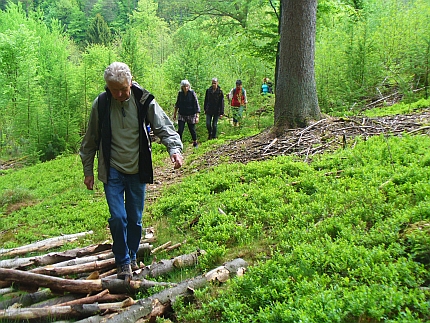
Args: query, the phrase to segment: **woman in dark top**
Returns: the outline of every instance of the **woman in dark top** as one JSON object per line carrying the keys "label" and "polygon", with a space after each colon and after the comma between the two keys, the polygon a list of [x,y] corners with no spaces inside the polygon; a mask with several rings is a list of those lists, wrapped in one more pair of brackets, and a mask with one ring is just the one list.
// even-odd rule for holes
{"label": "woman in dark top", "polygon": [[192,90],[190,84],[188,80],[181,80],[181,91],[178,92],[177,100],[175,104],[175,108],[173,118],[175,121],[178,116],[178,133],[182,141],[182,135],[185,128],[185,124],[187,124],[193,141],[193,146],[196,147],[198,146],[197,140],[197,136],[195,126],[199,121],[200,106],[199,105],[196,93]]}

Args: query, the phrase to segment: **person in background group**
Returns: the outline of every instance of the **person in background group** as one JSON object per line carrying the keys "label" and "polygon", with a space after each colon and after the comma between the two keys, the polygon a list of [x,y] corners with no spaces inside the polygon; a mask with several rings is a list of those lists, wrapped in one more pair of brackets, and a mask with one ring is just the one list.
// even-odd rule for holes
{"label": "person in background group", "polygon": [[261,88],[261,94],[265,95],[271,93],[269,94],[273,94],[273,85],[269,78],[265,77],[263,80],[263,82]]}
{"label": "person in background group", "polygon": [[206,125],[208,132],[208,140],[217,138],[217,127],[218,119],[224,115],[224,95],[218,83],[218,79],[213,77],[212,81],[212,85],[206,91],[204,102],[204,109],[206,116]]}
{"label": "person in background group", "polygon": [[261,87],[261,94],[265,95],[269,93],[269,87],[265,81],[264,79],[262,86]]}
{"label": "person in background group", "polygon": [[199,121],[200,106],[199,105],[196,93],[192,90],[190,84],[188,80],[182,80],[180,85],[181,89],[178,93],[177,100],[175,104],[173,119],[176,120],[176,116],[178,120],[178,132],[181,139],[185,128],[185,124],[187,124],[193,141],[193,145],[196,149],[198,145],[197,140],[197,135],[195,126]]}
{"label": "person in background group", "polygon": [[82,161],[85,179],[84,183],[89,190],[93,190],[94,182],[93,164],[96,153],[98,150],[98,179],[104,183],[105,194],[110,213],[109,226],[113,241],[112,249],[117,267],[117,278],[129,281],[132,276],[132,270],[138,270],[136,257],[142,234],[142,214],[144,206],[146,183],[153,183],[153,173],[151,151],[151,143],[146,124],[150,124],[153,134],[158,136],[169,152],[174,169],[181,168],[183,161],[181,153],[183,146],[173,124],[151,94],[137,83],[132,81],[131,71],[125,63],[114,62],[105,69],[104,78],[106,85],[106,91],[97,97],[93,102],[87,131],[82,141],[79,153]]}
{"label": "person in background group", "polygon": [[241,80],[237,80],[236,83],[236,87],[231,89],[231,90],[228,95],[228,97],[231,107],[232,111],[233,123],[234,126],[238,126],[240,122],[241,122],[243,117],[243,113],[246,109],[247,105],[247,100],[246,91],[243,87],[242,82]]}

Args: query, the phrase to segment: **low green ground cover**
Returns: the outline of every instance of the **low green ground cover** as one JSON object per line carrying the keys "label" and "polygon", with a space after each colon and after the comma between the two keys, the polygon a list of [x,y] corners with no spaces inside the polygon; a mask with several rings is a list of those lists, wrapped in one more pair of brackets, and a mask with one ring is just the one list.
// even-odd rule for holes
{"label": "low green ground cover", "polygon": [[[180,183],[168,187],[154,203],[147,203],[143,224],[156,226],[159,245],[169,240],[176,242],[188,241],[177,253],[186,253],[201,248],[207,252],[193,272],[182,272],[178,278],[205,271],[237,257],[245,258],[251,266],[243,277],[238,277],[218,288],[211,286],[196,292],[196,304],[175,303],[178,322],[428,322],[430,318],[430,263],[430,137],[421,135],[399,137],[379,136],[363,141],[358,138],[346,149],[316,157],[310,164],[284,156],[265,161],[245,164],[221,164],[216,167],[197,171],[185,164],[186,175]],[[54,236],[92,230],[95,234],[78,243],[85,245],[110,239],[107,223],[108,213],[102,186],[98,181],[95,191],[87,191],[84,186],[79,156],[69,156],[22,169],[5,171],[0,175],[0,246],[10,248]],[[220,140],[205,142],[187,158],[187,163],[204,157],[204,152],[220,144]],[[160,165],[166,156],[165,151],[155,144],[155,163]]]}
{"label": "low green ground cover", "polygon": [[199,247],[208,251],[208,257],[199,265],[206,270],[223,260],[241,256],[254,264],[245,276],[232,281],[227,287],[211,294],[208,289],[199,293],[200,304],[187,307],[178,306],[179,317],[184,322],[424,322],[430,319],[428,285],[430,281],[429,271],[430,233],[430,138],[426,136],[385,137],[380,135],[365,142],[358,140],[354,148],[319,157],[310,165],[282,156],[269,161],[240,164],[222,165],[187,178],[180,184],[169,188],[155,204],[151,205],[147,213],[153,220],[169,222],[172,232],[178,227],[189,242],[188,248]]}

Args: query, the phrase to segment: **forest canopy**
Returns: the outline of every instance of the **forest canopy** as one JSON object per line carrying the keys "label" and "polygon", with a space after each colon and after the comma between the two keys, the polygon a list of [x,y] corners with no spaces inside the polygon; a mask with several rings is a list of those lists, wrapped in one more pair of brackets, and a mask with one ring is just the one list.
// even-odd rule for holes
{"label": "forest canopy", "polygon": [[[92,101],[104,88],[103,73],[106,66],[113,61],[124,61],[131,67],[134,79],[154,94],[158,102],[170,114],[181,79],[188,79],[201,99],[212,77],[217,77],[226,92],[234,85],[236,79],[241,79],[247,90],[251,106],[258,98],[262,79],[267,76],[274,81],[278,43],[279,1],[247,0],[225,1],[193,0],[186,1],[174,0],[87,0],[7,1],[1,0],[0,5],[0,100],[3,112],[0,118],[0,156],[8,158],[26,155],[36,160],[49,160],[60,154],[75,151],[85,130]],[[315,65],[315,74],[320,110],[326,114],[359,110],[373,100],[380,99],[394,93],[408,103],[428,95],[430,45],[429,6],[427,0],[372,0],[350,1],[323,0],[318,2]]]}

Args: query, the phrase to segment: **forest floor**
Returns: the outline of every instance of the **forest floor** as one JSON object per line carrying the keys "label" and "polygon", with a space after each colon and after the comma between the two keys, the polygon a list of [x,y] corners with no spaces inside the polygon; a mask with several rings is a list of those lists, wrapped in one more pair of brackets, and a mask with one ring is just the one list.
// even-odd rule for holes
{"label": "forest floor", "polygon": [[[263,160],[282,155],[293,155],[306,162],[311,162],[314,155],[326,152],[332,152],[340,148],[353,148],[359,137],[364,140],[376,135],[401,136],[405,134],[430,135],[430,107],[417,113],[372,118],[366,117],[342,117],[338,118],[326,117],[304,128],[287,130],[284,135],[275,138],[268,129],[257,135],[228,142],[208,152],[198,160],[197,171],[216,166],[221,163],[230,162],[247,163],[251,161]],[[167,186],[180,181],[183,175],[188,175],[188,171],[183,169],[173,170],[172,165],[167,158],[162,167],[155,167],[154,172],[155,183],[147,186],[149,200],[154,200],[159,194],[161,189]],[[184,151],[184,158],[187,163],[187,156],[192,153],[192,149]],[[194,173],[197,167],[192,167]]]}

